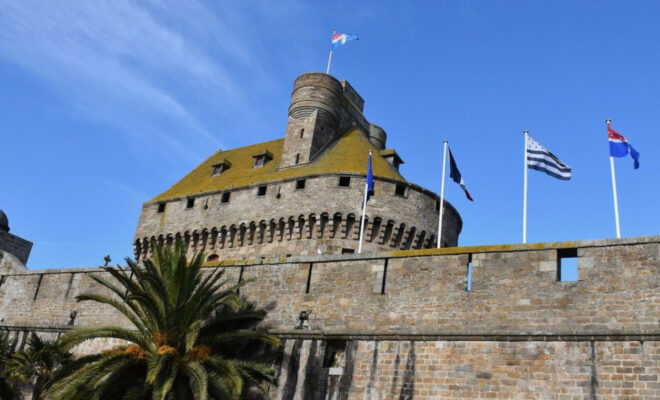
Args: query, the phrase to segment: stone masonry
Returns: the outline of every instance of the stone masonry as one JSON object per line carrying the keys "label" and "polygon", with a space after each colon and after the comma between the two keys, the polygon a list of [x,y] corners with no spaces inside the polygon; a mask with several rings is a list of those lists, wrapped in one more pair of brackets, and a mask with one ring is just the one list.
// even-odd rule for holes
{"label": "stone masonry", "polygon": [[[373,153],[375,193],[368,205],[363,252],[375,252],[402,249],[432,248],[437,246],[439,198],[435,193],[405,180],[398,172],[402,161],[393,149],[386,149],[386,135],[383,129],[367,121],[363,114],[364,101],[349,83],[321,73],[307,73],[296,79],[291,97],[286,134],[283,139],[216,153],[167,191],[144,204],[134,239],[134,252],[137,259],[149,257],[152,240],[168,246],[179,237],[186,243],[190,252],[205,250],[210,261],[254,257],[320,254],[338,254],[357,251],[360,234],[360,220],[369,150]],[[441,247],[456,246],[463,222],[453,206],[445,201]]]}
{"label": "stone masonry", "polygon": [[[230,282],[257,278],[241,288],[241,294],[269,308],[267,323],[284,341],[283,355],[277,366],[278,384],[270,389],[274,399],[481,399],[657,399],[660,395],[660,236],[613,240],[434,249],[358,255],[298,256],[222,265]],[[23,341],[28,330],[55,336],[74,326],[127,322],[118,315],[93,303],[76,303],[73,298],[80,293],[101,291],[88,276],[101,270],[91,268],[36,271],[2,276],[0,286],[0,320],[4,328]],[[579,281],[557,281],[559,264],[564,257],[578,256]],[[92,342],[78,350],[85,352],[102,350],[113,343]],[[299,312],[310,311],[309,325],[300,330]],[[466,291],[468,265],[472,268],[471,291]]]}

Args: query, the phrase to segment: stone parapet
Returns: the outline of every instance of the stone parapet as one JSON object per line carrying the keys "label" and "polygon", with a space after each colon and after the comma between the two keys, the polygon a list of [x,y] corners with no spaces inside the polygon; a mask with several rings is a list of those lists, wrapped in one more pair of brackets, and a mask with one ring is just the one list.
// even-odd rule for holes
{"label": "stone parapet", "polygon": [[[143,207],[134,242],[136,258],[149,257],[151,240],[164,244],[170,244],[180,237],[192,252],[203,251],[212,259],[231,259],[294,255],[337,254],[348,251],[357,251],[361,213],[361,200],[364,193],[364,176],[352,174],[313,175],[305,178],[304,189],[297,189],[297,180],[271,182],[266,185],[265,194],[259,197],[259,186],[232,189],[228,202],[222,202],[224,193],[203,194],[196,197],[193,208],[187,208],[188,198],[170,200],[161,213],[157,203],[146,203]],[[375,196],[368,202],[363,251],[373,253],[398,249],[419,249],[437,247],[438,196],[418,186],[376,178]],[[455,246],[463,224],[456,210],[446,202],[443,220],[443,246]],[[338,186],[340,176],[349,179],[349,186]],[[397,184],[406,188],[402,196],[395,194]]]}

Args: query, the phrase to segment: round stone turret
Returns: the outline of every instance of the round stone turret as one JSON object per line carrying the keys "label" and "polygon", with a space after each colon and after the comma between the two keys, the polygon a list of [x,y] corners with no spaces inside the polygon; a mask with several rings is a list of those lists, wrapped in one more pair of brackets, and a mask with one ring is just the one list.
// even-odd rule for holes
{"label": "round stone turret", "polygon": [[1,210],[0,211],[0,231],[4,232],[8,232],[10,231],[8,219],[5,213]]}
{"label": "round stone turret", "polygon": [[325,124],[331,126],[336,126],[339,121],[342,99],[343,88],[340,82],[332,76],[322,73],[307,73],[298,77],[294,83],[294,88],[291,97],[291,101],[289,109],[289,115],[295,119],[305,119],[317,111],[319,120]]}
{"label": "round stone turret", "polygon": [[369,141],[378,149],[383,151],[386,147],[386,140],[387,136],[384,130],[380,127],[371,123],[369,126]]}

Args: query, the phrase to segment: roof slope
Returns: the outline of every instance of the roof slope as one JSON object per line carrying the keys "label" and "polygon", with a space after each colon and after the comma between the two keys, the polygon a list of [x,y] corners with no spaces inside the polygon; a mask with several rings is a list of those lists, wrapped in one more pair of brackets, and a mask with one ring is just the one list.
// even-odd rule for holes
{"label": "roof slope", "polygon": [[[374,176],[404,182],[406,180],[379,154],[379,150],[373,146],[359,129],[355,128],[348,131],[326,149],[311,163],[282,169],[278,169],[283,147],[284,139],[280,139],[225,151],[218,151],[166,191],[149,201],[153,202],[205,193],[225,190],[287,179],[293,179],[310,175],[333,173],[351,173],[366,174],[368,151],[373,150],[372,165]],[[265,151],[271,152],[273,159],[260,168],[253,168],[254,162],[253,156]],[[212,176],[213,165],[221,163],[226,159],[232,166],[217,176]]]}

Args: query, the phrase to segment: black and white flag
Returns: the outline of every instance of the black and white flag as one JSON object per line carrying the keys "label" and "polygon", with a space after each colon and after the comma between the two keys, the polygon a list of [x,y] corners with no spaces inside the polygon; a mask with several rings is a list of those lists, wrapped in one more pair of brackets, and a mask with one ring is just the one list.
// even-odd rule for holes
{"label": "black and white flag", "polygon": [[534,169],[545,173],[553,177],[564,180],[570,180],[571,176],[571,168],[565,164],[549,151],[533,139],[528,135],[526,135],[526,141],[527,163],[528,168]]}

